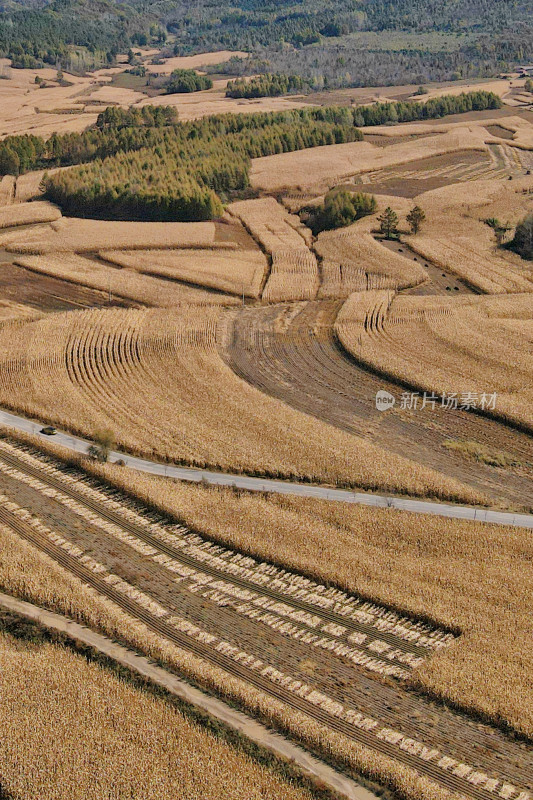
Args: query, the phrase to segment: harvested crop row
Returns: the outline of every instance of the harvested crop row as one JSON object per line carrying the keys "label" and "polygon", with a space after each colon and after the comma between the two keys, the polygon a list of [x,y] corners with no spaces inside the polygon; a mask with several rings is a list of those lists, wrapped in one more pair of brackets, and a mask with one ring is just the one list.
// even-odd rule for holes
{"label": "harvested crop row", "polygon": [[[488,397],[497,394],[497,401],[490,401],[491,411],[505,419],[532,429],[533,371],[532,345],[533,341],[533,304],[531,294],[488,297],[437,298],[392,296],[384,293],[356,293],[345,303],[337,319],[336,330],[339,338],[345,348],[370,365],[391,375],[395,378],[440,396],[446,395],[461,405],[469,395],[471,407],[477,407],[479,401],[489,405]],[[490,364],[490,375],[486,374]]]}
{"label": "harvested crop row", "polygon": [[255,298],[259,296],[268,266],[266,258],[260,250],[237,251],[229,248],[218,250],[210,249],[194,250],[101,251],[100,256],[107,261],[139,272],[174,280],[178,280],[221,291],[231,294],[242,295]]}
{"label": "harvested crop row", "polygon": [[[449,522],[429,517],[420,528],[420,519],[384,510],[336,507],[317,501],[301,501],[282,498],[274,502],[264,497],[244,496],[169,483],[163,479],[139,476],[116,467],[89,464],[91,470],[135,487],[137,479],[144,483],[150,503],[172,505],[179,518],[188,513],[198,520],[205,518],[209,527],[218,526],[221,517],[212,511],[212,503],[223,509],[223,527],[216,539],[224,540],[224,529],[238,540],[248,539],[249,533],[242,524],[243,507],[252,527],[251,548],[286,549],[291,559],[307,559],[312,571],[323,562],[313,549],[323,549],[324,533],[337,545],[334,555],[335,562],[319,568],[338,572],[340,553],[349,582],[376,573],[376,591],[395,594],[405,588],[407,604],[413,603],[413,586],[418,587],[414,602],[427,610],[428,595],[437,603],[438,613],[460,613],[465,628],[475,623],[474,635],[465,635],[454,647],[445,649],[467,689],[471,691],[470,661],[464,662],[479,641],[479,655],[486,661],[488,647],[497,672],[505,658],[505,689],[500,679],[491,688],[499,692],[504,700],[515,702],[522,713],[531,706],[523,700],[523,659],[529,657],[523,650],[522,630],[527,630],[527,611],[521,594],[524,590],[523,576],[527,573],[527,554],[517,561],[515,531],[483,528],[472,523],[456,522],[444,536],[441,526],[449,527]],[[24,594],[35,597],[46,595],[48,604],[68,605],[71,615],[96,617],[105,630],[123,626],[155,654],[161,651],[152,634],[134,625],[110,603],[84,587],[75,588],[75,579],[68,577],[69,591],[65,597],[65,578],[53,563],[31,554],[32,550],[1,529],[0,537],[7,538],[4,560],[0,561],[0,581],[13,580]],[[496,769],[500,776],[512,762],[514,775],[528,775],[529,749],[514,742],[507,744],[501,735],[494,732],[488,750],[471,745],[476,771],[462,763],[456,775],[468,776],[464,794],[472,787],[490,783],[491,791],[499,790],[503,783],[479,771],[489,750],[505,748]],[[404,796],[412,798],[452,798],[435,786],[411,783],[406,769],[366,751],[356,761],[365,771],[402,790]],[[487,576],[487,588],[472,599],[470,569],[477,569],[480,560],[506,571],[512,562],[516,579],[503,590],[492,569]],[[270,719],[280,719],[282,710],[277,700],[259,704],[257,691],[226,677],[225,694],[245,696],[247,704],[269,710]],[[326,727],[313,730],[313,738],[320,732],[322,747],[353,762],[354,750],[342,736],[329,737]],[[300,714],[294,711],[281,717],[297,735],[308,737],[311,732]],[[192,667],[203,682],[214,680],[213,669],[189,656],[185,669],[189,673]],[[488,735],[482,727],[465,721],[467,736],[473,740]],[[183,669],[184,653],[168,646],[164,654]],[[505,626],[507,615],[500,612],[510,607],[518,613],[518,628]],[[528,796],[513,787],[505,795],[514,800]],[[499,553],[496,561],[478,550],[486,545],[491,553]],[[455,688],[453,669],[447,676],[447,689]],[[449,578],[442,580],[442,563],[448,565]],[[403,530],[402,523],[416,522],[412,531]],[[431,661],[438,672],[443,654]],[[446,768],[454,769],[456,761],[445,758]],[[412,739],[407,739],[398,752],[406,750]],[[513,747],[516,760],[505,750],[507,746]],[[398,541],[404,542],[405,548],[398,554]],[[391,573],[390,564],[398,564],[398,570]],[[64,541],[62,545],[69,552],[72,548]],[[522,777],[514,786],[525,785]],[[354,552],[361,563],[353,562]],[[215,677],[220,687],[220,673]],[[384,580],[382,566],[388,575]],[[447,551],[443,560],[442,547]],[[485,635],[490,631],[490,643]]]}
{"label": "harvested crop row", "polygon": [[319,284],[319,276],[317,260],[309,248],[312,236],[310,230],[303,225],[298,217],[290,214],[273,198],[265,198],[257,200],[243,201],[232,204],[229,208],[230,213],[238,217],[262,248],[270,255],[272,263],[271,270],[263,294],[263,299],[268,302],[279,302],[285,300],[297,300],[312,299],[316,296]]}
{"label": "harvested crop row", "polygon": [[216,466],[225,469],[383,488],[421,495],[428,494],[476,501],[478,496],[458,482],[399,457],[392,456],[354,436],[339,431],[266,396],[239,379],[222,360],[217,350],[221,312],[213,308],[197,308],[177,311],[117,310],[81,312],[53,315],[43,321],[0,331],[0,401],[91,436],[96,430],[112,429],[122,447],[137,452],[192,464]]}
{"label": "harvested crop row", "polygon": [[[61,219],[61,212],[57,207],[45,201],[29,203],[10,204],[0,208],[0,228],[5,228],[33,224],[52,222]],[[16,235],[22,239],[29,235],[27,232],[21,232]],[[42,235],[42,231],[38,232]]]}
{"label": "harvested crop row", "polygon": [[[30,235],[12,235],[5,243],[12,252],[31,254],[40,254],[56,252],[95,252],[99,250],[145,249],[160,248],[178,248],[183,245],[209,246],[215,240],[215,224],[210,222],[189,223],[125,222],[105,221],[86,219],[63,218],[60,222],[54,224],[45,232],[39,230]],[[56,208],[44,203],[33,203],[23,208],[31,209],[35,207],[44,208]],[[11,222],[2,224],[0,214],[0,224],[3,228],[8,224],[24,224]],[[57,209],[53,219],[58,219],[61,215]],[[48,219],[38,220],[30,219],[26,221],[49,221]]]}
{"label": "harvested crop row", "polygon": [[60,253],[52,255],[17,257],[16,264],[36,272],[105,292],[111,297],[116,296],[146,305],[157,307],[172,307],[186,303],[194,305],[227,304],[237,303],[236,299],[223,295],[142,274],[129,269],[118,269],[104,263],[71,253]]}

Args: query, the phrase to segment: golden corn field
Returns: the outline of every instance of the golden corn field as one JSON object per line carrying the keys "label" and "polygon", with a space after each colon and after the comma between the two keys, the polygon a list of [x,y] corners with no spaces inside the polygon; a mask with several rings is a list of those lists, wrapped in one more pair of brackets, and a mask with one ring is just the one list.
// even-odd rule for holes
{"label": "golden corn field", "polygon": [[[171,248],[195,245],[199,247],[208,246],[214,242],[215,234],[215,225],[211,222],[185,223],[141,222],[121,222],[68,218],[58,219],[62,216],[54,206],[39,202],[5,209],[0,217],[0,225],[5,228],[9,225],[51,221],[52,225],[46,229],[39,229],[21,234],[13,234],[2,240],[11,252],[34,255],[63,252],[93,252],[101,250]],[[10,221],[14,218],[24,220],[18,223]],[[39,213],[46,218],[38,218]]]}
{"label": "golden corn field", "polygon": [[[320,580],[333,581],[376,602],[384,601],[403,610],[426,614],[429,596],[436,620],[461,630],[461,638],[450,647],[444,647],[413,674],[413,682],[454,701],[525,731],[530,727],[528,685],[524,681],[531,656],[527,644],[528,614],[524,598],[528,583],[528,553],[522,550],[521,531],[472,523],[406,515],[397,512],[344,506],[321,501],[263,497],[171,483],[114,467],[88,463],[91,472],[141,498],[197,530],[204,530],[211,539],[262,559],[279,562]],[[5,543],[0,560],[0,585],[62,610],[66,604],[74,618],[98,620],[98,627],[112,633],[117,624],[138,642],[144,642],[152,654],[163,652],[165,659],[205,681],[217,683],[222,676],[174,647],[163,647],[139,625],[126,625],[122,614],[85,587],[76,588],[76,579],[61,577],[61,568],[46,569],[47,559],[0,527],[0,537]],[[310,742],[319,737],[322,745],[369,775],[380,775],[411,798],[451,798],[450,794],[401,765],[349,742],[342,736],[317,729],[305,717],[270,700],[268,718],[281,720],[298,736]],[[256,712],[266,708],[258,692],[238,681],[226,678],[222,685],[226,694],[240,697]],[[502,681],[497,667],[477,671],[478,663],[485,663],[489,651],[505,673]],[[515,579],[502,590],[501,575],[505,574],[512,563]],[[509,627],[505,610],[513,609],[513,625]],[[479,573],[479,563],[492,565],[485,572]],[[57,446],[47,445],[49,452],[61,452]],[[84,593],[93,599],[80,605]],[[322,556],[327,538],[328,558]],[[473,579],[478,591],[472,596]],[[197,551],[207,553],[205,544]],[[523,554],[517,561],[516,548]]]}
{"label": "golden corn field", "polygon": [[[306,191],[311,188],[318,191],[325,186],[334,186],[347,177],[377,169],[462,150],[486,150],[485,142],[486,132],[483,128],[475,126],[450,125],[448,131],[410,141],[395,143],[385,148],[380,148],[366,141],[323,146],[305,150],[262,157],[254,160],[251,173],[252,184],[255,188],[269,192],[295,187],[300,191]],[[396,133],[403,134],[402,126],[396,126]],[[373,133],[370,127],[367,132]]]}
{"label": "golden corn field", "polygon": [[[0,229],[14,226],[18,226],[32,224],[53,222],[61,218],[61,212],[57,207],[43,201],[31,203],[10,204],[0,207]],[[30,234],[26,231],[22,235],[24,239]]]}
{"label": "golden corn field", "polygon": [[288,214],[282,206],[272,197],[257,200],[243,201],[232,204],[228,210],[241,221],[254,238],[269,255],[271,259],[271,270],[262,295],[266,302],[280,302],[286,300],[308,300],[316,297],[319,284],[319,275],[317,259],[309,247],[311,232],[300,221],[299,217]]}
{"label": "golden corn field", "polygon": [[266,258],[260,250],[237,250],[237,245],[225,247],[220,246],[216,249],[198,249],[127,251],[102,251],[99,256],[106,261],[142,273],[176,281],[182,281],[227,293],[256,298],[260,295],[268,267]]}
{"label": "golden corn field", "polygon": [[366,363],[399,379],[460,404],[468,401],[467,394],[474,405],[479,397],[492,395],[497,394],[494,412],[515,423],[533,428],[533,360],[531,353],[533,338],[533,304],[531,294],[501,295],[492,297],[468,296],[448,298],[405,296],[383,291],[354,293],[345,303],[336,322],[337,335],[345,348]]}
{"label": "golden corn field", "polygon": [[479,495],[458,482],[401,457],[391,455],[359,438],[345,433],[267,397],[241,380],[224,362],[216,348],[224,334],[221,313],[213,307],[189,307],[174,311],[113,309],[52,315],[27,325],[15,323],[0,330],[0,402],[90,436],[100,429],[112,429],[119,445],[132,451],[195,465],[208,465],[223,469],[315,479],[373,487],[385,487],[410,494],[478,500]]}
{"label": "golden corn field", "polygon": [[[82,207],[42,200],[42,165],[71,163],[49,155],[0,178],[0,408],[22,415],[35,431],[48,424],[66,432],[145,459],[256,477],[264,492],[177,481],[98,460],[97,446],[80,456],[45,436],[16,433],[0,425],[0,590],[58,612],[124,643],[291,738],[352,777],[363,777],[397,800],[533,800],[533,639],[531,635],[533,543],[526,529],[477,521],[485,508],[530,514],[533,417],[533,263],[495,240],[502,222],[509,242],[517,223],[533,211],[533,125],[522,108],[510,112],[505,102],[525,104],[529,96],[501,80],[487,84],[505,98],[499,110],[361,128],[364,140],[284,152],[264,142],[243,189],[227,188],[196,222],[143,222],[73,218]],[[14,639],[0,622],[0,796],[13,800],[219,800],[308,800],[324,795],[257,760],[157,697],[60,645]],[[0,86],[2,137],[30,129],[45,138],[57,130],[82,131],[109,102],[108,118],[169,124],[159,105],[177,107],[180,123],[213,113],[313,108],[319,118],[326,91],[309,97],[225,98],[225,78],[215,75],[212,91],[154,97],[118,84],[125,63],[86,75],[19,69]],[[436,516],[327,500],[266,492],[266,477],[373,492],[391,507],[402,496],[444,501]],[[135,54],[149,73],[222,62],[231,52],[161,59],[156,47]],[[352,125],[358,104],[385,102],[384,89],[338,90]],[[355,221],[346,197],[335,207],[335,191],[373,194],[378,211]],[[387,237],[378,217],[390,206],[398,217],[398,230]],[[475,506],[473,522],[454,518],[448,503]],[[238,182],[237,165],[205,181]],[[416,204],[425,212],[416,234],[409,213]],[[377,401],[380,390],[396,401],[384,414]],[[432,85],[418,103],[447,92]],[[253,141],[256,120],[237,134]],[[47,83],[37,92],[36,74]]]}
{"label": "golden corn field", "polygon": [[0,524],[0,540],[3,546],[0,555],[0,586],[6,591],[70,616],[112,636],[119,636],[141,652],[148,654],[205,686],[216,690],[223,696],[243,703],[246,708],[274,724],[280,724],[305,744],[334,752],[348,767],[375,779],[386,780],[414,800],[425,800],[429,791],[436,800],[458,800],[455,796],[413,770],[377,753],[319,725],[305,715],[300,713],[192,654],[171,644],[123,612],[114,604],[84,585],[47,556],[22,540],[6,527]]}
{"label": "golden corn field", "polygon": [[137,797],[156,800],[186,798],[230,798],[235,800],[273,796],[287,800],[307,800],[311,793],[290,784],[233,747],[204,730],[163,699],[157,699],[119,679],[110,672],[61,646],[47,643],[36,646],[0,633],[0,667],[2,675],[2,691],[0,695],[0,775],[3,791],[22,800],[30,800],[37,795],[45,800],[86,798],[90,796]]}
{"label": "golden corn field", "polygon": [[205,291],[201,288],[187,285],[174,281],[165,280],[148,274],[143,274],[131,268],[117,268],[108,263],[73,253],[60,252],[52,254],[33,256],[16,256],[14,263],[38,273],[102,291],[112,298],[113,296],[129,300],[138,304],[164,308],[180,306],[184,304],[197,305],[215,305],[220,304],[229,305],[238,301],[226,295]]}
{"label": "golden corn field", "polygon": [[417,199],[424,208],[428,220],[421,233],[410,241],[411,246],[425,258],[463,278],[483,293],[494,294],[533,292],[533,276],[528,263],[508,251],[496,248],[492,231],[482,220],[490,217],[498,218],[507,223],[514,224],[533,209],[532,195],[522,193],[531,185],[531,178],[520,178],[508,183],[500,180],[470,181],[426,192]]}
{"label": "golden corn field", "polygon": [[347,228],[319,233],[315,249],[322,259],[322,281],[319,293],[319,297],[347,297],[351,292],[372,289],[400,289],[416,285],[423,282],[427,276],[422,267],[385,248],[372,236],[371,229],[376,226],[375,215],[361,220]]}

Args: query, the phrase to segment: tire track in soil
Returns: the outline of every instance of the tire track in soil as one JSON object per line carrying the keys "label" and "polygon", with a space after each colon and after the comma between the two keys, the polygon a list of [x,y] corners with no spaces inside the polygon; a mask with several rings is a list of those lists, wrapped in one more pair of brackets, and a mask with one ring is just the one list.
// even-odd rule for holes
{"label": "tire track in soil", "polygon": [[[360,436],[385,449],[394,452],[458,480],[487,495],[496,503],[513,508],[531,507],[531,466],[533,462],[533,438],[494,420],[460,410],[429,409],[412,411],[395,408],[385,413],[377,411],[374,400],[378,390],[386,390],[398,398],[403,390],[401,386],[364,368],[340,348],[335,339],[333,326],[342,301],[315,301],[301,304],[298,313],[294,314],[294,304],[246,308],[230,312],[229,330],[222,356],[237,375],[263,392],[341,429]],[[502,469],[469,460],[443,447],[446,439],[473,440],[509,454],[524,467],[520,470]]]}
{"label": "tire track in soil", "polygon": [[[30,449],[19,449],[20,458],[3,448],[1,456],[5,468],[0,474],[0,488],[21,509],[27,509],[51,530],[68,541],[68,549],[51,540],[41,526],[37,529],[4,500],[0,505],[1,521],[154,631],[327,726],[405,764],[450,789],[477,800],[502,797],[512,800],[531,800],[530,789],[532,758],[530,747],[468,717],[434,703],[419,694],[406,690],[404,682],[383,677],[335,658],[331,652],[308,647],[306,642],[292,641],[257,621],[242,617],[232,605],[221,606],[209,591],[188,592],[182,580],[175,584],[164,563],[150,553],[140,551],[127,540],[119,541],[101,525],[110,523],[164,553],[163,541],[153,535],[154,525],[166,527],[175,536],[192,536],[187,530],[145,510],[113,489],[106,490],[99,484],[51,459],[38,458]],[[235,661],[230,648],[251,653],[263,665],[305,682],[345,710],[341,714],[309,700],[309,694],[301,696],[260,669],[249,667],[249,661]],[[217,648],[178,629],[171,618],[176,611],[226,646]],[[135,596],[125,594],[115,581],[105,580],[110,574],[118,575],[167,611],[162,618]],[[80,561],[80,553],[89,554],[106,568],[97,574]],[[169,545],[165,551],[186,566],[192,566],[181,548]],[[417,741],[439,754],[426,759],[413,751]],[[84,520],[62,497],[72,498],[90,513]],[[350,716],[358,711],[374,724],[359,728]],[[310,675],[300,668],[310,656],[316,664]],[[36,484],[35,479],[62,493],[58,496]],[[207,570],[203,557],[195,565],[200,573]],[[330,616],[313,607],[313,612],[328,620]],[[214,546],[207,543],[197,545],[202,552]],[[253,586],[256,591],[267,592],[269,588]],[[400,740],[409,744],[404,749],[398,744]],[[392,733],[402,731],[397,740]],[[291,605],[291,596],[283,600]],[[234,581],[237,589],[244,584]],[[138,522],[132,522],[132,511]],[[233,581],[230,573],[224,579]]]}

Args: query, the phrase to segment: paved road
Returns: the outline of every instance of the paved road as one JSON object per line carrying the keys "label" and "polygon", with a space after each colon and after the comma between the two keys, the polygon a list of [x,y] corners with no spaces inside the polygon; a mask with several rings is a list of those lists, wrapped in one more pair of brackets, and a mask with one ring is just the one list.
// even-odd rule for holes
{"label": "paved road", "polygon": [[[533,515],[508,512],[502,512],[478,508],[352,491],[321,486],[260,478],[162,464],[115,451],[111,455],[111,460],[122,459],[127,466],[143,472],[193,482],[205,482],[212,485],[229,486],[251,491],[268,492],[352,503],[418,513],[430,514],[450,518],[467,519],[533,529]],[[38,435],[42,424],[0,409],[0,423],[20,431]],[[58,431],[52,441],[74,452],[86,453],[90,443],[82,438],[66,433]]]}
{"label": "paved road", "polygon": [[29,603],[18,600],[0,592],[0,607],[36,621],[48,628],[66,633],[72,638],[90,646],[121,664],[148,678],[182,700],[195,706],[239,732],[260,746],[266,748],[284,760],[291,760],[308,777],[317,778],[334,791],[351,800],[377,800],[377,796],[354,781],[333,769],[284,737],[270,730],[249,716],[232,708],[219,699],[207,695],[183,681],[173,674],[157,666],[153,662],[112,640],[66,618]]}

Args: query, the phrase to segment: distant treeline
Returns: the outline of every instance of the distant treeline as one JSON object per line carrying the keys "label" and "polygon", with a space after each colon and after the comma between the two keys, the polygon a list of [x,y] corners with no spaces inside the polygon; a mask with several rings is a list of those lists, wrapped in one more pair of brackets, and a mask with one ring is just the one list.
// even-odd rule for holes
{"label": "distant treeline", "polygon": [[78,165],[72,169],[44,177],[45,194],[69,213],[77,215],[189,220],[214,218],[222,213],[222,202],[227,196],[248,188],[251,159],[318,146],[357,141],[363,138],[359,127],[440,117],[452,113],[499,108],[502,103],[496,94],[481,91],[419,102],[383,103],[356,108],[338,107],[318,107],[271,113],[212,116],[189,122],[179,122],[174,109],[146,106],[140,109],[108,108],[100,114],[95,127],[85,132],[54,135],[47,140],[31,135],[8,137],[0,145],[0,174],[17,174],[29,170]]}
{"label": "distant treeline", "polygon": [[[168,56],[227,49],[250,52],[254,57],[269,62],[265,71],[297,74],[328,87],[384,85],[479,77],[509,70],[515,64],[531,61],[533,50],[533,29],[530,4],[527,0],[356,0],[277,0],[274,4],[253,0],[217,0],[216,7],[211,3],[183,0],[148,3],[143,0],[65,0],[6,2],[0,15],[0,55],[10,55],[15,66],[62,65],[63,69],[80,69],[113,62],[117,54],[137,45],[164,45],[169,33],[173,39]],[[398,32],[395,42],[385,36],[374,49],[359,45],[358,32]],[[408,38],[427,33],[445,34],[448,40],[436,51],[423,39],[418,48],[403,38],[408,32]],[[72,56],[74,48],[84,49],[80,59]]]}
{"label": "distant treeline", "polygon": [[308,90],[310,86],[310,82],[297,75],[268,74],[257,76],[247,80],[243,78],[237,79],[228,83],[226,91],[226,96],[232,98],[255,98],[273,96],[279,96]]}

